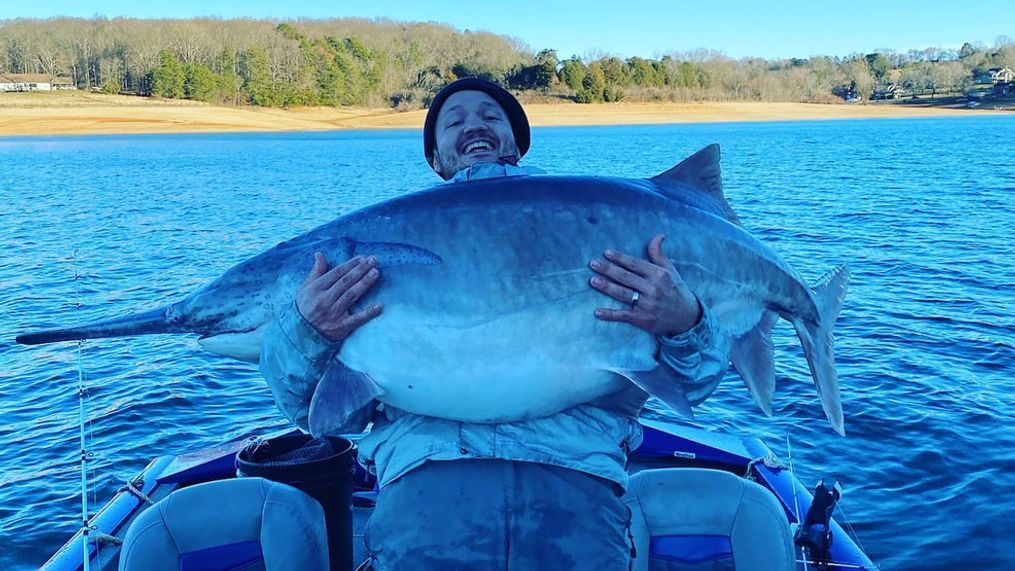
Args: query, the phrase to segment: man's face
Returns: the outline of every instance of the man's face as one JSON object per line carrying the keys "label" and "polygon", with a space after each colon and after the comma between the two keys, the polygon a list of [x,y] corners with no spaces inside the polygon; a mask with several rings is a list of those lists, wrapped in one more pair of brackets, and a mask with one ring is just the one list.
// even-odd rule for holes
{"label": "man's face", "polygon": [[519,158],[516,144],[510,122],[502,107],[492,98],[482,91],[466,90],[452,94],[440,109],[435,127],[436,152],[433,165],[438,174],[447,179],[459,171],[479,162],[495,162],[502,157],[511,156],[515,161]]}

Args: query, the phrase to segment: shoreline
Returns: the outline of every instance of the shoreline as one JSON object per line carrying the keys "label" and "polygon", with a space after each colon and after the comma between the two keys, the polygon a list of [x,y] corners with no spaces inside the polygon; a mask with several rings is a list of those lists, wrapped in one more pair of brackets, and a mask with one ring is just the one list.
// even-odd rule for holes
{"label": "shoreline", "polygon": [[[0,93],[0,136],[200,133],[316,131],[359,129],[421,129],[426,110],[402,112],[377,108],[319,107],[286,109],[249,107],[228,107],[183,100],[169,100],[75,92],[49,93]],[[532,126],[587,126],[851,119],[972,116],[977,115],[1014,115],[1015,109],[973,109],[901,103],[888,103],[864,105],[779,102],[731,102],[663,103],[628,102],[593,104],[538,103],[524,103]]]}

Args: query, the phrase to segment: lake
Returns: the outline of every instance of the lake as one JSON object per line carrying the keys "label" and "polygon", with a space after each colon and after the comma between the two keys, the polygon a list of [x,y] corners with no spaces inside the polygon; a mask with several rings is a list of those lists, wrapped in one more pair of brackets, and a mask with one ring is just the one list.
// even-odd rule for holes
{"label": "lake", "polygon": [[[838,437],[825,420],[798,343],[785,321],[775,330],[777,388],[772,419],[762,416],[736,374],[731,371],[691,424],[717,431],[760,436],[784,459],[789,437],[796,474],[808,487],[824,476],[836,476],[845,488],[841,506],[867,553],[886,570],[1015,569],[1015,545],[1009,522],[1015,505],[1015,282],[1015,116],[534,129],[532,148],[524,163],[557,174],[654,176],[708,143],[720,142],[726,195],[746,226],[809,280],[846,261],[854,275],[836,329],[836,351],[848,437]],[[201,351],[194,338],[165,336],[89,341],[32,347],[15,345],[15,334],[154,307],[181,297],[239,261],[351,210],[435,184],[416,131],[350,131],[316,133],[0,138],[0,422],[0,569],[35,569],[78,528],[80,513],[77,379],[82,373],[87,387],[87,447],[92,453],[88,498],[94,508],[156,456],[181,452],[286,427],[255,367]],[[655,408],[645,414],[675,423],[689,422]]]}

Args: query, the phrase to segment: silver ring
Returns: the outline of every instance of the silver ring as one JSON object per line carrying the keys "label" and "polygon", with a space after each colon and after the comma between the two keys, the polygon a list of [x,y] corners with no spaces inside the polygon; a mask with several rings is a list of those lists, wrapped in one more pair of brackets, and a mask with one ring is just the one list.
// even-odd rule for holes
{"label": "silver ring", "polygon": [[629,302],[632,307],[636,306],[640,298],[640,292],[636,290],[634,290],[632,296],[630,302]]}

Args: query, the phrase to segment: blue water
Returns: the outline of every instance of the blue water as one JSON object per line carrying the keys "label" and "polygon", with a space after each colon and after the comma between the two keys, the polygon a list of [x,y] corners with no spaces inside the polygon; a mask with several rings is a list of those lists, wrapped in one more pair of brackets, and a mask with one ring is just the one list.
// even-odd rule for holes
{"label": "blue water", "polygon": [[[809,485],[826,475],[838,476],[846,489],[842,506],[866,551],[887,570],[1015,569],[1015,541],[1010,531],[1015,485],[1015,239],[1015,116],[965,118],[537,129],[527,163],[553,172],[641,176],[655,175],[709,142],[721,143],[726,194],[748,228],[811,280],[843,261],[851,265],[853,280],[837,328],[837,353],[848,437],[837,437],[824,420],[800,350],[789,326],[776,329],[778,384],[774,418],[762,417],[734,373],[698,411],[696,424],[718,431],[758,435],[785,458],[788,433],[797,476]],[[101,503],[155,455],[178,453],[285,426],[254,367],[202,352],[192,338],[162,336],[86,342],[79,358],[75,343],[23,348],[12,343],[17,332],[115,315],[172,301],[249,256],[358,207],[430,185],[437,180],[424,164],[416,131],[338,133],[0,138],[0,444],[0,569],[28,569],[40,564],[79,526],[78,409],[75,388],[80,368],[87,384],[91,503]]]}

